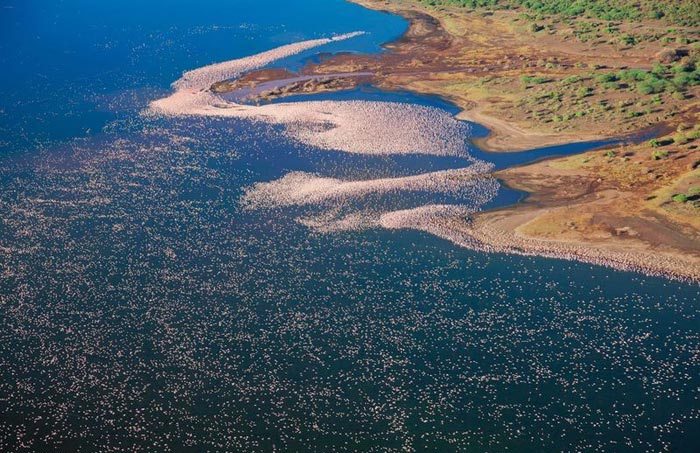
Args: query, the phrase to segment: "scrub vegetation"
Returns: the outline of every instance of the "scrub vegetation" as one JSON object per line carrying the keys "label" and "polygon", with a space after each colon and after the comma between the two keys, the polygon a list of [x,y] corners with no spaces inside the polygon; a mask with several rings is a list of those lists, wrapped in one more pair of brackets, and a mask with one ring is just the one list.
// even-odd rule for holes
{"label": "scrub vegetation", "polygon": [[479,8],[500,9],[523,9],[533,14],[540,15],[557,15],[568,18],[575,18],[582,17],[599,19],[609,21],[639,21],[647,19],[660,20],[673,24],[688,26],[700,26],[700,3],[694,0],[667,1],[653,0],[634,1],[630,0],[579,0],[575,1],[557,0],[420,0],[424,3],[433,6],[443,5],[458,6],[473,9]]}

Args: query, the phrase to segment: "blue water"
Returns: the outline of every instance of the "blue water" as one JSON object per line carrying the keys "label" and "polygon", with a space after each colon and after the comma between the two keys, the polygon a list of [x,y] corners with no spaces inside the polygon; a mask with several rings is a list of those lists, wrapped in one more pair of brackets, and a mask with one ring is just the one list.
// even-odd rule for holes
{"label": "blue water", "polygon": [[[348,178],[408,174],[464,166],[465,159],[428,156],[372,157],[318,151],[286,140],[277,128],[234,120],[163,120],[138,117],[139,109],[165,92],[184,70],[269,49],[282,44],[356,30],[370,31],[368,35],[296,56],[281,63],[293,69],[319,51],[377,52],[406,28],[403,20],[337,0],[295,2],[269,1],[135,2],[1,1],[0,20],[0,154],[0,451],[393,451],[693,451],[699,443],[699,286],[567,261],[474,252],[421,232],[376,230],[322,235],[293,222],[295,210],[245,211],[238,205],[245,186],[276,179],[295,169]],[[502,168],[549,156],[596,148],[599,142],[512,154],[484,153],[469,144],[469,152]],[[331,95],[333,99],[383,99],[454,109],[440,99],[405,93],[386,93],[367,88]],[[406,207],[429,202],[459,202],[448,196],[396,194],[371,200],[379,206]],[[524,194],[503,188],[488,208],[518,201]],[[473,124],[474,136],[485,131]]]}
{"label": "blue water", "polygon": [[[164,90],[186,70],[214,62],[243,57],[285,44],[363,29],[368,34],[348,42],[339,42],[323,47],[324,51],[380,52],[380,44],[398,37],[406,28],[406,21],[395,16],[368,11],[356,5],[338,0],[312,0],[301,2],[269,1],[262,5],[256,0],[210,1],[199,4],[190,1],[148,2],[129,0],[114,2],[34,0],[24,1],[2,0],[0,18],[0,114],[1,152],[7,149],[45,145],[46,141],[76,137],[97,132],[118,113],[107,105],[114,95],[129,96],[138,106],[153,97],[153,91]],[[307,52],[286,63],[292,68],[311,54]]]}

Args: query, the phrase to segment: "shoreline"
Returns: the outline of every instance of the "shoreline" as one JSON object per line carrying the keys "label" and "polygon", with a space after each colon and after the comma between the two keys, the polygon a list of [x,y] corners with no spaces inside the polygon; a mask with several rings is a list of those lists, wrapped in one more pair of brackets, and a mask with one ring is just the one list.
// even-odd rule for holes
{"label": "shoreline", "polygon": [[[489,135],[474,141],[484,152],[517,152],[538,148],[584,142],[606,140],[637,135],[652,128],[671,129],[669,117],[624,129],[604,122],[600,125],[582,130],[540,130],[541,121],[527,121],[525,125],[518,121],[488,111],[493,105],[502,101],[479,93],[464,91],[462,87],[451,88],[450,83],[456,83],[463,76],[488,79],[495,72],[501,72],[512,79],[534,70],[542,71],[538,66],[542,61],[534,62],[535,57],[552,58],[546,51],[540,55],[537,50],[529,49],[533,56],[525,58],[521,55],[517,58],[511,59],[516,52],[523,52],[527,55],[528,50],[517,46],[526,47],[529,36],[524,37],[525,41],[506,42],[514,48],[509,50],[507,44],[498,49],[503,55],[494,60],[477,52],[475,58],[471,63],[445,64],[434,63],[444,54],[449,59],[452,46],[460,53],[460,46],[469,45],[470,41],[455,42],[463,37],[449,34],[445,21],[459,14],[467,14],[466,10],[456,12],[444,6],[439,14],[416,2],[403,0],[347,0],[364,7],[402,17],[410,23],[404,35],[395,40],[383,44],[386,54],[375,59],[385,59],[385,64],[378,64],[374,61],[365,62],[355,56],[337,56],[331,65],[343,66],[366,65],[375,71],[374,86],[391,91],[407,90],[415,93],[438,96],[450,102],[459,109],[456,118],[477,123],[489,129]],[[558,48],[561,68],[550,72],[553,77],[565,77],[579,62],[575,60],[576,52],[567,53]],[[323,74],[326,70],[323,63],[304,68],[304,74]],[[639,57],[618,57],[618,67],[625,68]],[[426,61],[418,61],[407,65],[403,63],[422,53],[427,53]],[[518,63],[524,61],[531,71],[517,70]],[[476,25],[495,26],[496,20],[486,19],[490,21]],[[693,106],[681,106],[678,114],[691,110]],[[474,25],[476,18],[470,17],[466,25]],[[485,52],[496,51],[493,47],[484,46]],[[597,67],[588,58],[583,60],[590,66]],[[478,46],[483,44],[475,39],[472,44]],[[485,30],[475,30],[476,34]],[[501,112],[507,116],[509,111]]]}
{"label": "shoreline", "polygon": [[[527,173],[537,173],[537,166],[561,159],[557,157],[546,157],[538,161],[514,166],[495,173],[496,177],[506,186],[524,191],[527,195],[517,203],[477,213],[468,220],[453,217],[438,220],[443,224],[424,229],[459,245],[496,253],[511,253],[572,260],[683,281],[700,282],[700,253],[677,247],[668,247],[660,237],[656,242],[647,242],[645,237],[640,238],[629,236],[630,230],[635,235],[640,234],[623,224],[614,229],[615,233],[609,235],[601,234],[597,237],[567,237],[564,231],[547,239],[522,233],[524,229],[540,217],[547,215],[567,201],[550,193],[550,197],[542,197],[538,191],[520,184],[518,176],[507,173],[517,168]],[[519,151],[524,149],[612,138],[608,135],[542,134],[523,130],[513,123],[482,113],[483,103],[471,101],[472,109],[465,109],[450,96],[446,96],[444,92],[432,92],[426,89],[419,89],[420,94],[435,94],[448,100],[461,109],[456,118],[478,123],[489,129],[489,135],[472,141],[485,152]],[[673,130],[668,122],[660,122],[655,125],[626,134],[623,138],[633,139],[649,135],[660,136]],[[401,15],[411,22],[412,18],[399,8],[380,8],[376,1],[360,0],[349,0],[363,6]],[[397,42],[389,43],[384,47],[389,51],[407,37],[402,37]],[[568,202],[581,202],[583,194]],[[404,85],[400,88],[411,90],[410,86]],[[602,149],[613,149],[612,145]]]}
{"label": "shoreline", "polygon": [[577,261],[585,263],[608,267],[619,270],[637,272],[650,276],[663,277],[686,282],[700,282],[700,261],[696,258],[691,258],[676,251],[662,251],[642,242],[621,243],[600,238],[598,242],[577,240],[538,239],[522,234],[519,230],[544,212],[547,208],[526,207],[516,207],[526,202],[522,201],[512,209],[506,208],[478,213],[471,224],[456,223],[451,226],[457,232],[466,231],[486,246],[491,253],[507,253]]}
{"label": "shoreline", "polygon": [[[653,170],[641,156],[627,150],[618,165],[628,165],[631,159],[643,172],[644,179],[635,191],[616,180],[615,168],[578,168],[561,171],[549,167],[567,158],[551,157],[521,165],[510,166],[493,174],[505,184],[530,194],[524,200],[486,212],[473,212],[464,216],[444,207],[403,211],[390,216],[390,228],[412,228],[431,232],[461,245],[486,251],[528,254],[575,260],[684,279],[700,281],[700,226],[696,227],[691,242],[666,237],[658,232],[661,225],[676,236],[681,227],[668,222],[662,204],[656,207],[656,221],[637,221],[643,210],[649,210],[639,193],[657,189],[688,166],[696,153],[690,150],[672,161],[663,157]],[[298,122],[299,113],[308,121],[322,123],[331,120],[324,103],[309,103],[305,106],[284,103],[257,106],[218,102],[215,95],[235,95],[238,86],[255,93],[262,81],[267,100],[298,94],[312,94],[320,89],[330,91],[342,76],[341,90],[353,87],[357,80],[352,74],[361,74],[379,89],[393,91],[398,89],[443,98],[462,110],[451,120],[471,120],[489,128],[490,135],[473,140],[478,144],[489,144],[483,151],[493,152],[506,147],[511,151],[609,139],[610,135],[559,131],[555,134],[521,129],[515,122],[485,114],[481,110],[498,101],[488,97],[475,101],[465,91],[461,97],[449,90],[452,85],[426,83],[442,63],[433,60],[441,51],[458,52],[464,41],[457,48],[438,20],[421,11],[399,8],[396,12],[409,19],[408,31],[398,40],[385,44],[386,53],[378,55],[337,54],[307,65],[297,74],[283,73],[276,75],[279,70],[260,69],[268,59],[358,34],[354,33],[329,39],[304,42],[286,46],[243,59],[211,65],[188,72],[174,84],[176,92],[168,98],[151,103],[154,111],[167,114],[192,114],[212,116],[266,116],[271,122]],[[361,146],[359,133],[366,130],[353,124],[362,116],[366,127],[373,127],[364,116],[383,114],[365,109],[363,113],[353,107],[352,111],[337,111],[332,117],[337,129],[322,134],[312,128],[291,134],[303,142],[329,149],[378,154],[396,153],[414,151],[420,135],[407,140],[405,129],[385,128],[374,135],[382,138],[382,148],[348,147],[339,141],[350,137]],[[425,136],[433,137],[432,154],[442,155],[446,152],[440,146],[441,136],[434,123],[424,125]],[[649,128],[661,131],[670,127],[665,121],[619,136],[643,136]],[[584,153],[589,161],[600,154],[598,150]],[[364,5],[376,6],[376,2],[350,0]],[[617,152],[607,151],[608,165]],[[404,224],[402,218],[413,218],[417,222]],[[613,214],[606,216],[596,215],[597,210]],[[418,70],[421,65],[431,68],[428,72]],[[684,244],[690,244],[693,253],[684,249]],[[393,74],[381,72],[390,66]],[[492,68],[487,65],[480,70],[488,72]],[[416,117],[415,124],[427,121]],[[465,103],[474,108],[465,110]],[[617,142],[612,147],[625,146]]]}

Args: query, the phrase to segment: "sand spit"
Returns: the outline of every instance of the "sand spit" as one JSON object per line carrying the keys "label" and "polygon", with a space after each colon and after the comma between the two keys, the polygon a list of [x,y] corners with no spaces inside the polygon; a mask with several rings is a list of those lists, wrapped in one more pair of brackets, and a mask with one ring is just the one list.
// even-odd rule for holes
{"label": "sand spit", "polygon": [[204,67],[185,73],[182,78],[173,84],[174,92],[165,98],[154,101],[149,105],[148,114],[168,116],[206,116],[240,118],[284,125],[287,137],[317,148],[355,153],[384,155],[393,154],[420,153],[438,155],[465,156],[465,139],[468,135],[469,125],[455,119],[447,112],[434,108],[393,102],[333,101],[299,102],[272,104],[261,106],[244,105],[229,101],[212,92],[210,88],[214,83],[239,76],[247,71],[261,67],[281,58],[327,43],[357,36],[360,31],[333,38],[309,41],[288,45],[252,56]]}
{"label": "sand spit", "polygon": [[352,181],[324,177],[306,172],[291,172],[276,181],[258,183],[249,188],[244,195],[242,201],[243,205],[251,209],[291,206],[324,205],[349,201],[373,194],[424,192],[431,192],[463,197],[470,205],[480,205],[491,199],[498,190],[498,182],[487,174],[493,166],[483,162],[477,162],[471,166],[463,169],[441,171],[402,177]]}
{"label": "sand spit", "polygon": [[185,72],[181,78],[172,85],[175,90],[196,90],[209,89],[215,83],[238,76],[243,73],[260,68],[278,60],[300,53],[307,50],[334,42],[345,40],[362,35],[366,32],[357,31],[328,38],[303,41],[286,45],[248,57],[209,65],[193,70]]}
{"label": "sand spit", "polygon": [[503,253],[571,260],[623,270],[639,272],[650,276],[662,276],[684,281],[700,281],[697,263],[692,257],[669,252],[642,249],[641,247],[606,244],[598,246],[594,244],[530,238],[519,233],[512,225],[527,219],[502,216],[498,213],[479,214],[473,217],[469,210],[453,206],[433,205],[412,209],[387,213],[381,216],[381,227],[392,229],[414,229],[441,237],[463,247],[490,253]]}
{"label": "sand spit", "polygon": [[[700,269],[697,261],[691,256],[659,250],[646,249],[632,245],[606,243],[598,245],[594,243],[571,242],[527,237],[519,233],[517,229],[508,229],[499,224],[501,219],[478,218],[470,225],[463,222],[453,222],[452,227],[457,232],[465,231],[482,245],[484,250],[491,252],[501,252],[573,260],[656,276],[664,276],[680,280],[691,280],[700,281]],[[509,223],[517,219],[508,219]]]}

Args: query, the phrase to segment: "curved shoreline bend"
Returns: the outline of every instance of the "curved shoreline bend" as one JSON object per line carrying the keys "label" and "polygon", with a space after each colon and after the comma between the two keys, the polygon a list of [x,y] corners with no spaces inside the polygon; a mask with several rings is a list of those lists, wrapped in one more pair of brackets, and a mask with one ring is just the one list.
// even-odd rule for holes
{"label": "curved shoreline bend", "polygon": [[462,247],[488,253],[500,253],[568,260],[608,267],[619,270],[637,272],[650,276],[659,276],[681,281],[700,281],[700,270],[697,259],[677,254],[647,249],[638,245],[606,244],[602,241],[599,245],[581,242],[566,242],[553,239],[545,240],[530,238],[520,233],[517,228],[536,216],[536,211],[512,212],[506,209],[473,214],[454,205],[433,205],[409,210],[392,212],[382,216],[381,226],[388,229],[412,229],[422,231],[442,238]]}

